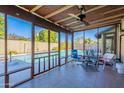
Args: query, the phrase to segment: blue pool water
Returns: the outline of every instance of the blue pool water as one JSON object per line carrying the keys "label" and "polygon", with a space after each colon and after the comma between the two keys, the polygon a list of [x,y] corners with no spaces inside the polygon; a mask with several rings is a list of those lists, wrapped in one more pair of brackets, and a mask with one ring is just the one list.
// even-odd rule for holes
{"label": "blue pool water", "polygon": [[[26,62],[31,63],[31,54],[26,54],[24,55],[12,56],[12,59],[16,59],[19,60]],[[48,55],[48,53],[45,53],[41,54],[37,54],[36,53],[35,58],[39,57],[49,56]],[[60,52],[60,56],[61,58],[65,57],[65,50],[61,50]],[[83,51],[79,50],[78,49],[78,53],[79,55],[83,54]],[[59,53],[57,52],[53,52],[55,53],[50,53],[50,55],[54,55]],[[71,50],[68,50],[68,55],[71,55]],[[46,61],[49,59],[46,57]],[[36,63],[38,60],[35,60]],[[42,58],[41,61],[43,60]]]}

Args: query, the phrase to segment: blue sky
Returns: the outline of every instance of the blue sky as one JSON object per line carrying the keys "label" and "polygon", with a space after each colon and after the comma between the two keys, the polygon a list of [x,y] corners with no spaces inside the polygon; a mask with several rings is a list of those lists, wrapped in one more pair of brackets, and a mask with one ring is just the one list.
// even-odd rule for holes
{"label": "blue sky", "polygon": [[36,33],[40,32],[43,28],[39,26],[35,26],[35,31]]}
{"label": "blue sky", "polygon": [[[7,16],[7,22],[8,20],[7,24],[8,34],[13,34],[14,33],[19,36],[23,36],[27,38],[30,38],[31,37],[31,33],[32,25],[31,23],[24,20],[22,20],[18,18],[16,18],[12,16]],[[36,33],[41,31],[43,28],[39,26],[35,26],[35,31]]]}
{"label": "blue sky", "polygon": [[[8,32],[9,34],[12,33],[10,34],[14,33],[19,36],[23,36],[27,38],[30,38],[31,37],[31,33],[32,25],[31,23],[24,20],[21,20],[21,19],[10,16],[7,16],[7,22],[8,20],[7,25]],[[42,30],[44,28],[37,26],[35,26],[35,31],[38,32]]]}
{"label": "blue sky", "polygon": [[63,32],[60,33],[60,38],[61,42],[64,42],[66,37],[65,38],[65,33]]}
{"label": "blue sky", "polygon": [[[14,33],[19,36],[23,36],[27,38],[30,38],[31,36],[31,32],[32,24],[29,22],[22,20],[21,19],[10,16],[7,16],[7,22],[8,20],[7,27],[9,35],[11,32],[11,34]],[[96,34],[97,30],[98,29],[92,29],[90,30],[86,30],[86,33],[85,34],[87,38],[90,37],[90,38],[95,40],[96,39],[94,35]],[[84,35],[83,34],[82,32],[78,32],[74,34],[75,37],[73,38],[76,38]],[[35,31],[38,32],[42,30],[44,28],[37,26],[35,26]],[[62,41],[66,40],[63,38],[65,38],[65,34],[63,33],[59,34],[61,35],[61,41]],[[111,26],[107,27],[104,27],[100,28],[100,31],[102,31],[109,28]]]}
{"label": "blue sky", "polygon": [[8,34],[12,33],[10,34],[15,33],[17,35],[27,37],[25,38],[30,38],[31,36],[31,30],[32,26],[31,28],[31,23],[28,22],[17,18],[11,16],[7,16],[7,24]]}

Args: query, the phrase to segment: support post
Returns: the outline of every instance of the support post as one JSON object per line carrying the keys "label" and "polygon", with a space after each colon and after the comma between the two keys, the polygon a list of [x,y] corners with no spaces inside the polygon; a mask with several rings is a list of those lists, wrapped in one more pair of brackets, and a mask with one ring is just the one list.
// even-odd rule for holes
{"label": "support post", "polygon": [[72,47],[72,51],[74,48],[74,32],[72,32],[72,46],[71,44]]}
{"label": "support post", "polygon": [[48,30],[48,67],[50,71],[50,30]]}
{"label": "support post", "polygon": [[5,37],[5,65],[4,70],[5,68],[4,72],[5,70],[4,75],[5,73],[4,86],[5,88],[9,88],[9,81],[8,68],[8,64],[7,60],[8,62],[7,57],[7,14],[5,14],[5,20],[4,18],[5,24],[5,35],[4,33]]}
{"label": "support post", "polygon": [[83,33],[83,57],[85,60],[85,30]]}
{"label": "support post", "polygon": [[118,55],[117,50],[118,50],[117,47],[118,49],[117,44],[118,46],[117,41],[117,30],[118,24],[116,24],[115,27],[115,47],[114,51],[115,49],[115,54]]}
{"label": "support post", "polygon": [[60,66],[61,65],[60,62],[61,61],[60,58],[60,32],[58,32],[58,65]]}
{"label": "support post", "polygon": [[32,24],[32,38],[31,49],[32,53],[31,51],[32,61],[31,66],[32,64],[31,69],[31,79],[35,78],[34,77],[34,60],[35,62],[34,57],[35,44],[35,37],[34,39],[35,34],[35,30],[34,27],[35,29],[34,24]]}
{"label": "support post", "polygon": [[[99,57],[99,38],[97,38],[97,61]],[[97,32],[99,35],[99,28],[97,28]]]}
{"label": "support post", "polygon": [[68,31],[66,34],[66,52],[65,63],[69,62],[68,61]]}

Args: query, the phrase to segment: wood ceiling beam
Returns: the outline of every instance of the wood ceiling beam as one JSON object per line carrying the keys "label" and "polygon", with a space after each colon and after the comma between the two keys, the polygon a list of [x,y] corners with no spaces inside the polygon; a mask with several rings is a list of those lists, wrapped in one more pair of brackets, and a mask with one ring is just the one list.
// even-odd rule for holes
{"label": "wood ceiling beam", "polygon": [[62,12],[74,6],[75,5],[67,5],[69,6],[65,6],[59,9],[58,9],[55,11],[43,17],[48,18],[49,18]]}
{"label": "wood ceiling beam", "polygon": [[55,24],[56,25],[61,27],[67,30],[71,30],[69,28],[65,28],[64,26],[57,24],[47,19],[46,19],[40,15],[36,13],[33,12],[31,13],[35,15],[48,21]]}
{"label": "wood ceiling beam", "polygon": [[[102,6],[98,6],[94,8],[87,10],[85,13],[93,12],[94,11],[102,8],[108,5],[100,5]],[[64,18],[55,22],[56,23],[58,23],[63,22],[72,18],[73,17],[68,17]],[[76,14],[76,15],[80,15],[78,14],[80,13]]]}
{"label": "wood ceiling beam", "polygon": [[39,5],[35,6],[32,10],[31,8],[30,12],[34,12],[44,6],[42,5]]}
{"label": "wood ceiling beam", "polygon": [[82,29],[78,29],[72,32],[78,32],[91,29],[95,29],[95,28],[108,26],[114,25],[120,23],[119,20],[115,22],[112,22],[103,24],[99,25],[101,24],[91,27]]}
{"label": "wood ceiling beam", "polygon": [[101,5],[90,9],[85,12],[86,13],[92,12],[96,10],[100,9],[108,5]]}
{"label": "wood ceiling beam", "polygon": [[119,7],[121,8],[117,8],[109,11],[104,12],[104,15],[114,12],[124,9],[124,7]]}
{"label": "wood ceiling beam", "polygon": [[111,20],[101,23],[93,24],[88,26],[82,27],[78,29],[74,29],[75,33],[77,31],[87,30],[85,29],[91,29],[103,26],[110,25],[117,23],[120,23],[118,22],[122,19],[120,18],[116,18],[118,19]]}
{"label": "wood ceiling beam", "polygon": [[[108,20],[111,20],[118,17],[123,17],[124,15],[124,13],[123,13],[121,14],[120,14],[108,17],[101,19],[100,19],[96,21],[88,22],[91,24],[89,25],[97,23]],[[74,29],[75,28],[77,28],[85,25],[79,25],[77,26],[69,27]]]}
{"label": "wood ceiling beam", "polygon": [[69,27],[73,29],[78,28],[86,25],[82,23],[82,24],[77,26],[71,27]]}
{"label": "wood ceiling beam", "polygon": [[0,12],[13,16],[27,21],[38,25],[44,27],[42,28],[46,28],[57,32],[63,31],[61,32],[70,32],[70,30],[67,30],[50,22],[45,20],[46,19],[40,18],[38,17],[29,12],[25,11],[24,10],[19,8],[14,5],[3,5],[5,6],[0,6]]}
{"label": "wood ceiling beam", "polygon": [[59,25],[60,24],[57,24],[49,20],[38,14],[34,12],[31,12],[27,9],[18,5],[14,5],[17,7],[25,11],[29,12],[34,15],[45,20],[58,26],[67,30],[71,30],[69,29],[64,27]]}
{"label": "wood ceiling beam", "polygon": [[[73,21],[73,22],[65,24],[65,26],[69,26],[72,27],[69,25],[75,24],[79,22],[81,23],[80,21]],[[100,21],[98,20],[96,21],[91,22],[91,23],[95,23]],[[83,24],[84,23],[82,23],[82,24]]]}
{"label": "wood ceiling beam", "polygon": [[29,12],[29,10],[19,5],[14,5],[17,7],[25,11]]}
{"label": "wood ceiling beam", "polygon": [[[86,25],[82,24],[80,25],[69,27],[73,29],[78,28]],[[93,24],[101,22],[101,20],[97,20],[95,21],[89,22],[90,25]]]}
{"label": "wood ceiling beam", "polygon": [[[76,23],[76,26],[69,26],[69,28],[77,28],[85,25],[83,23],[78,25]],[[95,20],[97,21],[88,22],[91,24],[96,23],[101,21],[99,20]]]}
{"label": "wood ceiling beam", "polygon": [[106,17],[100,20],[103,21],[104,21],[112,19],[119,17],[123,17],[124,15],[124,13],[115,15],[107,17]]}
{"label": "wood ceiling beam", "polygon": [[67,26],[80,22],[78,21],[75,21],[71,22],[64,25]]}
{"label": "wood ceiling beam", "polygon": [[[55,22],[56,23],[58,23],[63,22],[72,18],[71,16],[64,18]],[[80,13],[76,14],[76,15],[80,15],[78,14]]]}

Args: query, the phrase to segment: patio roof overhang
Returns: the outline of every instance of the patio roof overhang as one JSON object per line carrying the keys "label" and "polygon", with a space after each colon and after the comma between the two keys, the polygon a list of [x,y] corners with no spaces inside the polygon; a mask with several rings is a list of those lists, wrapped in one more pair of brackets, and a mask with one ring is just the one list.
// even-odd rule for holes
{"label": "patio roof overhang", "polygon": [[62,27],[52,23],[52,22],[49,21],[43,18],[39,18],[39,16],[37,16],[33,14],[32,14],[29,12],[23,10],[13,5],[4,5],[2,6],[1,4],[0,8],[0,12],[6,13],[6,14],[20,18],[27,21],[32,22],[32,23],[43,27],[51,30],[55,31],[59,32],[58,31],[65,32],[69,32],[71,31],[64,28],[62,28]]}
{"label": "patio roof overhang", "polygon": [[[81,31],[84,30],[98,27],[116,24],[120,22],[121,19],[124,15],[124,11],[123,6],[108,6],[110,5],[105,6],[85,5],[86,9],[86,15],[87,17],[83,20],[87,20],[90,24],[91,25],[86,26],[79,21],[67,15],[70,13],[79,14],[80,11],[78,9],[76,5],[72,6],[56,5],[50,6],[52,5],[41,5],[35,6],[37,5],[21,5],[17,6],[11,5],[12,6],[5,5],[7,6],[0,6],[0,12],[6,13],[6,14],[18,17],[33,23],[34,24],[36,24],[48,29],[56,31],[69,32]],[[9,75],[6,73],[8,73],[7,58],[7,52],[8,48],[7,43],[8,45],[7,36],[7,30],[5,30],[5,70],[5,87],[9,87]],[[31,74],[31,78],[32,80],[35,75],[34,74],[34,62],[35,58],[34,57],[35,49],[34,45],[35,41],[34,34],[34,28],[32,28],[31,52],[32,56],[32,63]],[[51,41],[50,40],[50,31],[48,31],[48,61],[49,67],[48,65],[49,70],[48,71],[51,69],[50,66],[50,52],[51,54],[50,45]],[[60,32],[58,35],[58,61],[59,66],[61,65],[60,62],[61,61],[60,54],[60,44],[61,46]],[[65,48],[66,46],[65,64],[67,63],[68,51],[68,33],[66,33],[65,40],[66,44]],[[72,32],[71,43],[71,49],[74,49],[74,35]],[[83,44],[84,50],[85,48],[85,44]],[[7,29],[7,25],[6,24],[5,29]],[[5,20],[5,23],[7,23],[7,20]],[[39,69],[39,73],[37,74],[41,74]],[[21,83],[25,82],[26,81],[22,81]],[[15,86],[19,84],[20,82],[15,85]],[[35,25],[31,26],[34,27],[34,26]],[[84,34],[83,34],[84,36],[86,35]],[[84,39],[85,41],[85,36]],[[45,73],[45,70],[44,71]]]}
{"label": "patio roof overhang", "polygon": [[120,23],[120,21],[124,15],[124,6],[122,5],[84,5],[84,6],[86,10],[85,15],[86,13],[86,18],[83,20],[85,20],[91,25],[84,25],[84,23],[80,21],[79,21],[72,17],[67,14],[71,13],[77,15],[81,12],[77,6],[78,5],[18,5],[14,6],[0,6],[0,11],[2,11],[6,13],[14,16],[19,17],[37,24],[41,25],[42,27],[50,29],[56,31],[72,32],[86,30],[86,29],[90,29],[99,27],[111,25],[115,24]]}
{"label": "patio roof overhang", "polygon": [[85,20],[91,24],[87,26],[85,24],[80,21],[76,20],[76,19],[69,16],[69,13],[76,14],[74,15],[79,15],[80,11],[80,9],[76,6],[78,5],[19,5],[16,7],[18,7],[26,11],[42,18],[53,23],[54,24],[72,32],[86,30],[86,29],[90,29],[103,26],[111,25],[115,24],[120,23],[121,18],[124,16],[124,6],[122,5],[84,5],[86,12],[85,11],[86,17],[84,20]]}

